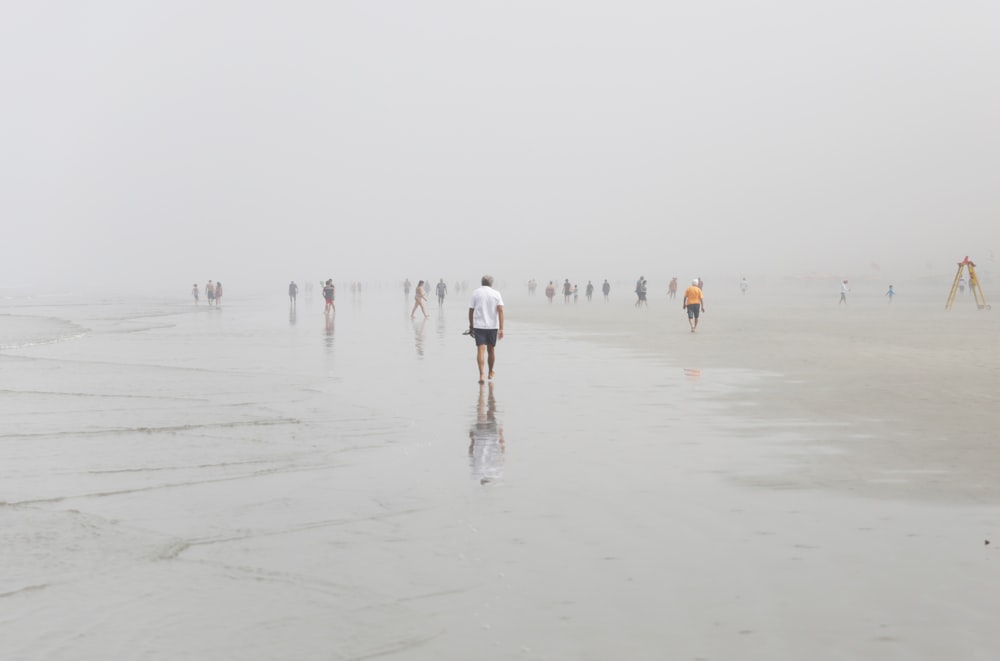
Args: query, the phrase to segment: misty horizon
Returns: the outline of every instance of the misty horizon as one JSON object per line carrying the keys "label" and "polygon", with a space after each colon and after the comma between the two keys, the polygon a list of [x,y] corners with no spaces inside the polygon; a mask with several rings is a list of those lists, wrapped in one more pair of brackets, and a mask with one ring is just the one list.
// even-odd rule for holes
{"label": "misty horizon", "polygon": [[493,273],[508,282],[592,273],[588,278],[735,276],[953,277],[956,263],[968,254],[989,277],[996,247],[1000,140],[994,126],[999,103],[1000,44],[995,39],[1000,7],[967,3],[887,9],[854,1],[826,7],[779,1],[765,7],[729,1],[695,5],[653,3],[466,3],[283,5],[169,3],[21,4],[6,10],[1,69],[7,92],[3,207],[8,236],[0,263],[0,287],[149,286],[158,291],[212,279],[279,286],[305,275],[384,282]]}

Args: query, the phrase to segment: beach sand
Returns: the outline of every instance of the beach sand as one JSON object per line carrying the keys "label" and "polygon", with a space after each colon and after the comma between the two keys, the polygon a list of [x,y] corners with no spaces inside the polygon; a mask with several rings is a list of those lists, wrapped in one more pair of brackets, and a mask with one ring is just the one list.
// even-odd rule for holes
{"label": "beach sand", "polygon": [[[869,495],[921,500],[1000,503],[1000,455],[997,451],[996,394],[1000,388],[1000,320],[992,311],[978,311],[971,301],[960,300],[951,311],[945,311],[940,290],[914,287],[908,301],[889,304],[876,291],[842,306],[816,286],[779,282],[772,290],[743,297],[733,288],[716,301],[706,297],[708,310],[695,336],[687,337],[687,319],[679,303],[662,296],[649,308],[628,310],[596,301],[586,306],[531,306],[528,317],[532,322],[578,329],[591,340],[630,348],[634,352],[703,374],[712,369],[738,367],[766,375],[750,392],[742,390],[727,400],[748,424],[748,434],[786,434],[797,427],[801,433],[786,450],[804,453],[802,464],[793,473],[775,478],[774,486],[831,487]],[[823,452],[821,461],[810,455]]]}
{"label": "beach sand", "polygon": [[707,313],[698,334],[690,334],[679,306],[651,293],[649,309],[635,310],[626,298],[568,306],[506,292],[508,320],[493,388],[477,386],[471,339],[464,337],[465,299],[454,295],[426,321],[409,320],[409,302],[381,290],[339,301],[335,323],[324,323],[319,300],[301,301],[294,315],[276,299],[242,301],[233,290],[225,310],[132,302],[8,307],[22,339],[32,318],[67,339],[5,349],[0,355],[3,374],[0,493],[5,571],[0,587],[0,657],[9,659],[514,659],[992,659],[1000,642],[993,621],[998,555],[988,541],[1000,528],[991,406],[997,383],[997,324],[992,314],[963,308],[945,314],[931,296],[901,295],[893,305],[859,295],[841,309],[806,286],[765,293],[756,285],[747,298],[706,293]]}

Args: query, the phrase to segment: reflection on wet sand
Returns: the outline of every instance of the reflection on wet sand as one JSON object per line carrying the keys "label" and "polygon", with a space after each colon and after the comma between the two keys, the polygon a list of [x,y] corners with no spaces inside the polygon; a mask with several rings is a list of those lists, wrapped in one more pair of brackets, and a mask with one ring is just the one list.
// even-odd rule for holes
{"label": "reflection on wet sand", "polygon": [[297,312],[296,307],[293,302],[289,309],[289,322],[290,326],[294,326],[297,321]]}
{"label": "reflection on wet sand", "polygon": [[470,442],[468,451],[472,476],[484,485],[499,479],[502,475],[504,462],[505,442],[503,427],[496,417],[497,406],[494,391],[494,385],[491,381],[488,385],[480,383],[475,422],[469,432]]}
{"label": "reflection on wet sand", "polygon": [[438,311],[436,322],[436,331],[439,338],[444,338],[446,330],[445,315],[443,307],[439,306]]}
{"label": "reflection on wet sand", "polygon": [[427,317],[425,317],[419,320],[414,319],[412,322],[415,336],[415,345],[418,356],[424,356],[424,334]]}
{"label": "reflection on wet sand", "polygon": [[334,315],[329,313],[325,315],[325,344],[328,350],[333,348],[333,339],[335,327],[334,324]]}

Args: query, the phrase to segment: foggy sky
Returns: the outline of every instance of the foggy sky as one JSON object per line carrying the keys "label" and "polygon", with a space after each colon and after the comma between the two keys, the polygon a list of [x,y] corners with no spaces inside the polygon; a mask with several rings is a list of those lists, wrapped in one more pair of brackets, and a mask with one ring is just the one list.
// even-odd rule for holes
{"label": "foggy sky", "polygon": [[1000,131],[1000,4],[993,1],[659,1],[236,2],[7,2],[0,9],[0,82],[3,86],[0,287],[81,282],[107,286],[127,281],[186,291],[192,281],[224,280],[228,291],[293,278],[475,277],[486,271],[508,278],[590,278],[704,274],[868,274],[872,263],[893,274],[950,273],[966,253],[987,267],[1000,246]]}

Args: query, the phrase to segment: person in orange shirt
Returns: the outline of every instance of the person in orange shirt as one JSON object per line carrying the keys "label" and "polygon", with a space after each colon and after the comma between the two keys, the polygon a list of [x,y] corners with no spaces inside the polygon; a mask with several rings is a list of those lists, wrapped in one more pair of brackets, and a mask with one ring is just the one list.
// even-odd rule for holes
{"label": "person in orange shirt", "polygon": [[698,325],[699,317],[701,312],[705,311],[702,291],[698,286],[698,279],[693,279],[691,285],[685,290],[682,308],[687,311],[691,332],[694,333]]}

